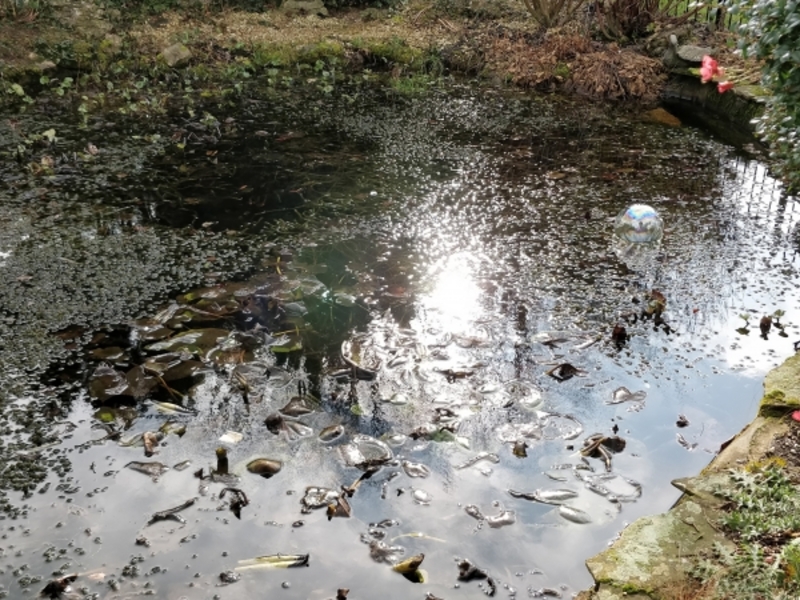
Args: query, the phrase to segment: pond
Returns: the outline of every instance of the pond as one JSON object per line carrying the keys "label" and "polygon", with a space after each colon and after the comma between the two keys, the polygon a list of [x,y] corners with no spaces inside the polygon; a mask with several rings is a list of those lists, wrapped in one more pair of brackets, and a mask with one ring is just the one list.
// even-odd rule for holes
{"label": "pond", "polygon": [[[557,97],[457,86],[416,99],[356,89],[327,98],[266,94],[234,104],[184,108],[167,118],[91,117],[80,125],[62,109],[45,104],[4,121],[0,228],[2,428],[2,595],[34,598],[52,578],[75,573],[74,597],[244,598],[248,597],[331,598],[349,588],[349,598],[569,597],[592,583],[583,563],[638,517],[665,511],[680,496],[670,480],[695,474],[755,415],[764,374],[792,353],[800,319],[796,292],[800,211],[769,173],[756,146],[733,147],[693,127],[668,128],[637,112]],[[652,205],[665,223],[661,244],[641,250],[621,247],[613,235],[615,216],[634,202]],[[390,566],[422,554],[421,571],[402,574]],[[771,331],[761,336],[759,322],[773,314]],[[217,461],[220,448],[226,453],[229,473]],[[625,339],[611,337],[616,325],[625,326]]]}

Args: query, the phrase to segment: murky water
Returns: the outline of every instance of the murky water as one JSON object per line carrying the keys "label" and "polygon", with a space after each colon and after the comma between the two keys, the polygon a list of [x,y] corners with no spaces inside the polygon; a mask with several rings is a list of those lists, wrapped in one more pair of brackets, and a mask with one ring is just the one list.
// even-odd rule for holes
{"label": "murky water", "polygon": [[[73,588],[103,598],[145,593],[161,598],[334,597],[338,588],[351,588],[350,598],[475,597],[494,586],[498,597],[533,597],[546,587],[568,596],[591,583],[582,563],[638,516],[664,511],[679,496],[668,481],[696,473],[755,413],[764,374],[792,352],[800,311],[796,295],[799,211],[757,158],[691,129],[669,129],[632,114],[556,98],[457,89],[420,100],[375,99],[365,95],[302,103],[263,99],[153,123],[90,121],[87,129],[64,125],[56,112],[25,116],[2,133],[2,151],[22,156],[3,165],[0,259],[5,281],[2,297],[3,456],[2,589],[9,597],[35,596],[56,574],[81,573]],[[666,227],[661,245],[647,252],[621,251],[611,238],[616,214],[636,201],[656,207]],[[286,569],[246,568],[237,582],[222,587],[219,575],[249,558],[278,554],[310,554],[307,566]],[[300,510],[308,486],[341,492],[367,469],[370,474],[344,503],[330,494],[319,509]],[[386,564],[424,552],[425,583],[411,583]],[[142,445],[124,443],[169,423],[186,433],[167,433],[148,458]],[[595,433],[624,438],[625,448],[581,453],[586,438]],[[226,447],[233,480],[198,479],[214,469],[218,447]],[[280,471],[267,480],[244,467],[259,456],[281,462]],[[662,322],[641,318],[657,289],[667,301]],[[467,558],[492,578],[458,581],[458,561]],[[152,478],[125,465],[154,460],[172,468]],[[759,336],[759,319],[780,309],[785,313],[767,336]],[[152,516],[197,497],[178,520]],[[615,324],[625,324],[629,338],[620,348],[610,338]],[[52,127],[59,138],[55,146],[31,137]],[[188,415],[156,402],[186,405]],[[102,405],[129,409],[95,413]],[[179,337],[201,328],[206,337]]]}

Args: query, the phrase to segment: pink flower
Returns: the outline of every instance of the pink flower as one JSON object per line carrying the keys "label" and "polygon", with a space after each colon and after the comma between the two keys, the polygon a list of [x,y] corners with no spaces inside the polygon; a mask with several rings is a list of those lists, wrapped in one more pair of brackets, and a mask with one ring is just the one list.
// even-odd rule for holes
{"label": "pink flower", "polygon": [[723,81],[718,83],[718,91],[719,93],[723,93],[733,88],[734,86],[733,82],[727,81]]}
{"label": "pink flower", "polygon": [[700,72],[702,82],[705,83],[713,79],[715,75],[719,74],[719,67],[717,61],[708,55],[705,55],[702,60]]}
{"label": "pink flower", "polygon": [[796,421],[800,421],[800,410],[796,410],[791,414],[791,418]]}

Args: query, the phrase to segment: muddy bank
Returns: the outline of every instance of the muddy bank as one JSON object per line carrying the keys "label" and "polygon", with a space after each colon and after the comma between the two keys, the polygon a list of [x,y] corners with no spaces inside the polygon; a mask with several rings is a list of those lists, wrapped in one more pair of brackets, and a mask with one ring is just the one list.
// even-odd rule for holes
{"label": "muddy bank", "polygon": [[[765,465],[774,465],[786,471],[788,478],[796,482],[798,472],[797,423],[788,416],[800,407],[800,354],[796,354],[768,374],[764,383],[764,393],[756,418],[736,436],[723,444],[721,450],[707,467],[697,476],[677,479],[671,483],[684,493],[671,510],[663,514],[641,518],[622,531],[619,537],[609,549],[587,560],[587,566],[595,581],[595,588],[578,596],[583,600],[651,599],[660,600],[713,597],[714,588],[697,576],[701,561],[713,561],[722,553],[737,553],[737,537],[722,527],[723,518],[731,509],[730,501],[736,494],[738,477],[761,470]],[[727,566],[717,562],[714,567],[723,574]]]}

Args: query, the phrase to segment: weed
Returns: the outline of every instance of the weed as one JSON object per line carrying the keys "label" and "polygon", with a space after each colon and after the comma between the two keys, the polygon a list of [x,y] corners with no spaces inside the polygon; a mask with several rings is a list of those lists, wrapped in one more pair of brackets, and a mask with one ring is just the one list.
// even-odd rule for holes
{"label": "weed", "polygon": [[699,563],[693,574],[711,590],[709,597],[717,599],[758,600],[769,598],[776,600],[787,600],[800,596],[800,540],[797,533],[800,529],[800,493],[776,463],[769,463],[760,470],[751,464],[749,470],[732,474],[734,490],[726,495],[732,507],[721,519],[722,524],[738,545],[734,553],[719,545],[715,547],[714,556]]}

